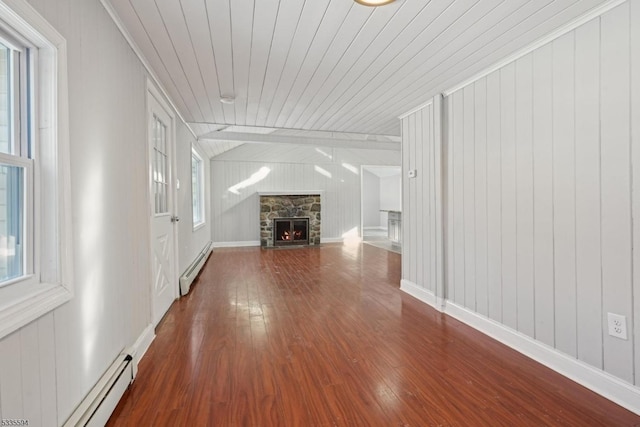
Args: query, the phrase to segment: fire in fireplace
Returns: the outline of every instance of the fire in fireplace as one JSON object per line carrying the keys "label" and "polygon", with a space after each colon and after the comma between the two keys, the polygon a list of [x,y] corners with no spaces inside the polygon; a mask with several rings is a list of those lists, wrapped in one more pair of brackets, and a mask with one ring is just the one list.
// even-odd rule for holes
{"label": "fire in fireplace", "polygon": [[277,218],[273,220],[274,222],[274,246],[293,245],[309,245],[309,232],[308,234],[309,224],[309,218]]}

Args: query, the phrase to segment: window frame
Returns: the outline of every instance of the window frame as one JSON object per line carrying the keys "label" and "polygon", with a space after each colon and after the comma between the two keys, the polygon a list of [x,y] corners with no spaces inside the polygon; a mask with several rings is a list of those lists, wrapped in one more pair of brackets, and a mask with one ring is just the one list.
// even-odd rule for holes
{"label": "window frame", "polygon": [[[192,221],[193,231],[195,231],[202,227],[206,224],[206,217],[205,194],[204,187],[205,187],[204,164],[202,157],[193,146],[191,152],[191,193]],[[195,195],[194,188],[193,175],[194,159],[196,160],[198,167],[198,186],[199,212],[200,220],[196,220],[196,212],[194,209],[194,201]]]}
{"label": "window frame", "polygon": [[8,77],[10,89],[8,99],[9,153],[0,152],[0,165],[18,167],[23,170],[23,217],[22,226],[23,258],[22,275],[0,282],[0,288],[22,282],[34,282],[38,273],[35,257],[34,221],[34,162],[30,144],[34,134],[33,129],[33,119],[36,113],[29,107],[33,105],[33,94],[29,87],[29,83],[33,84],[34,77],[30,68],[30,64],[37,61],[37,52],[30,43],[8,29],[0,27],[0,43],[10,51],[7,56],[8,66],[11,73]]}
{"label": "window frame", "polygon": [[22,129],[31,132],[32,143],[31,154],[32,182],[24,185],[32,189],[33,199],[24,219],[31,221],[32,259],[32,275],[29,279],[6,283],[0,289],[0,339],[33,321],[70,300],[73,296],[72,236],[70,195],[68,101],[66,40],[25,0],[0,0],[0,18],[3,34],[7,34],[22,46],[28,46],[31,53],[29,67],[25,72],[31,80],[31,102],[30,129],[25,129],[26,123],[21,122]]}

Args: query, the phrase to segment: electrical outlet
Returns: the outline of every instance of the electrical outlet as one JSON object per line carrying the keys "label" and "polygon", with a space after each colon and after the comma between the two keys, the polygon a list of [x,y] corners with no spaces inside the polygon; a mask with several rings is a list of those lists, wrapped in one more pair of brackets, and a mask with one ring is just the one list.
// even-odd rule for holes
{"label": "electrical outlet", "polygon": [[607,313],[608,317],[608,329],[609,335],[625,340],[627,340],[626,317],[618,314],[611,313]]}

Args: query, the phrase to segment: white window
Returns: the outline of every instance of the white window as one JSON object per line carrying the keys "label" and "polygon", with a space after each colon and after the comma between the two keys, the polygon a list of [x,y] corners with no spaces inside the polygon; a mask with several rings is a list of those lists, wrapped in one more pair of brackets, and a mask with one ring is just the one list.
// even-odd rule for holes
{"label": "white window", "polygon": [[0,0],[0,339],[72,298],[71,272],[70,223],[68,148],[68,121],[66,87],[66,45],[64,39],[24,0],[12,0],[9,7],[4,0]]}
{"label": "white window", "polygon": [[33,209],[33,160],[32,160],[30,119],[33,115],[31,98],[32,84],[28,71],[33,59],[30,48],[18,42],[10,33],[0,30],[0,286],[4,286],[20,280],[26,280],[33,275],[33,222],[31,213]]}
{"label": "white window", "polygon": [[191,173],[192,185],[192,203],[193,229],[197,228],[205,223],[204,184],[204,175],[203,160],[196,151],[192,149],[191,163],[192,175]]}

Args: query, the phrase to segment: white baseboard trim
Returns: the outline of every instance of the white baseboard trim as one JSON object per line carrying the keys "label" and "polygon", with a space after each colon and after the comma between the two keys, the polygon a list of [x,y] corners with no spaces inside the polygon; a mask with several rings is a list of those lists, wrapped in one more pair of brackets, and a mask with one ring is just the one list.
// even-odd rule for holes
{"label": "white baseboard trim", "polygon": [[382,226],[367,226],[362,228],[364,229],[362,230],[370,230],[383,231],[387,231],[387,228]]}
{"label": "white baseboard trim", "polygon": [[155,338],[155,329],[153,324],[149,324],[143,331],[134,344],[127,352],[133,357],[133,378],[135,379],[137,372],[139,362],[146,352]]}
{"label": "white baseboard trim", "polygon": [[260,241],[233,241],[229,242],[213,242],[212,246],[215,248],[238,247],[251,247],[260,246]]}
{"label": "white baseboard trim", "polygon": [[593,391],[629,410],[640,415],[640,389],[622,380],[572,357],[488,318],[450,301],[446,301],[445,313],[489,336]]}
{"label": "white baseboard trim", "polygon": [[333,238],[323,238],[325,237],[321,238],[321,243],[343,243],[345,239],[341,237]]}
{"label": "white baseboard trim", "polygon": [[443,299],[438,297],[432,292],[423,288],[412,282],[404,279],[402,279],[401,282],[400,290],[408,294],[432,307],[437,310],[441,312],[443,311],[445,302]]}

